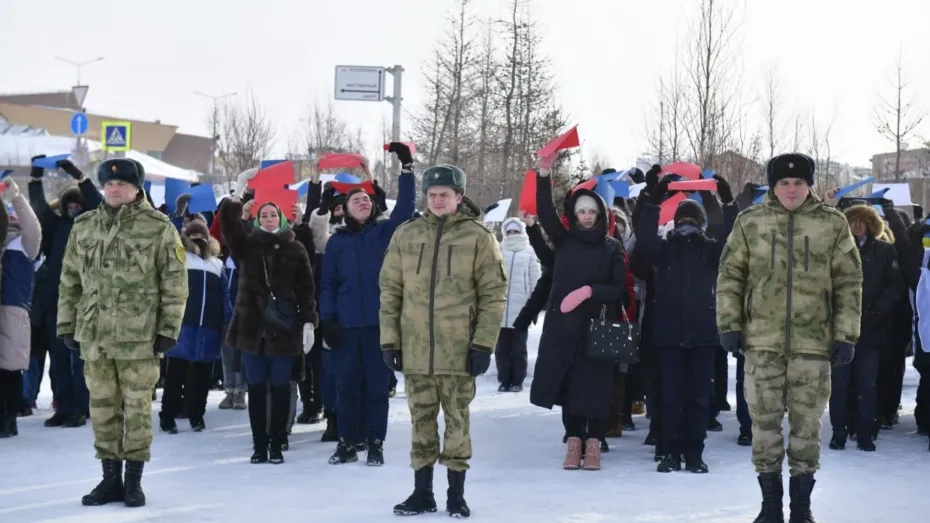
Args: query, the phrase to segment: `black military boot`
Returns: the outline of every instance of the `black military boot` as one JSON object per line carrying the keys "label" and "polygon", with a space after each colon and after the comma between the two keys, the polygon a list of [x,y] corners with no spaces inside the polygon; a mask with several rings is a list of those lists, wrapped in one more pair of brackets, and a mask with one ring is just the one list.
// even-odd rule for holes
{"label": "black military boot", "polygon": [[338,425],[336,411],[324,412],[326,420],[326,428],[321,437],[321,442],[333,442],[338,441]]}
{"label": "black military boot", "polygon": [[271,387],[271,421],[270,419],[271,432],[269,435],[269,462],[275,464],[280,464],[284,462],[282,451],[287,441],[287,429],[286,429],[290,406],[290,389],[289,385]]}
{"label": "black military boot", "polygon": [[466,475],[466,471],[458,471],[448,470],[447,474],[448,484],[446,510],[450,517],[455,518],[466,518],[470,517],[470,510],[464,498],[464,486]]}
{"label": "black military boot", "polygon": [[811,508],[811,495],[815,482],[813,474],[794,476],[790,478],[789,487],[790,499],[790,514],[789,523],[816,523],[812,515]]}
{"label": "black military boot", "polygon": [[104,459],[101,463],[102,465],[103,477],[101,482],[88,494],[82,497],[82,505],[87,506],[98,506],[113,502],[124,501],[123,464],[121,460],[114,460]]}
{"label": "black military boot", "polygon": [[329,459],[329,464],[334,465],[344,464],[358,461],[357,451],[354,443],[344,439],[340,439],[335,452]]}
{"label": "black military boot", "polygon": [[384,465],[383,446],[383,440],[371,439],[368,441],[367,466],[371,466],[376,467]]}
{"label": "black military boot", "polygon": [[681,471],[682,467],[681,461],[681,455],[677,453],[672,454],[668,454],[663,457],[657,467],[657,472],[663,473],[667,473]]}
{"label": "black military boot", "polygon": [[415,488],[413,493],[401,504],[395,505],[394,510],[394,515],[407,516],[419,515],[426,512],[432,513],[437,511],[437,507],[433,492],[433,466],[428,466],[415,471]]}
{"label": "black military boot", "polygon": [[255,464],[268,463],[267,400],[267,384],[248,385],[248,409],[250,425],[253,439],[253,454],[251,457],[251,463]]}
{"label": "black military boot", "polygon": [[758,480],[762,495],[762,500],[761,511],[753,523],[784,523],[783,508],[783,490],[782,477],[780,473],[763,473],[758,475]]}
{"label": "black military boot", "polygon": [[847,437],[847,433],[840,431],[834,431],[828,447],[832,450],[844,450],[846,445]]}
{"label": "black military boot", "polygon": [[17,412],[11,411],[0,417],[0,438],[8,438],[18,435]]}
{"label": "black military boot", "polygon": [[141,481],[144,465],[144,461],[137,461],[127,460],[126,467],[124,489],[124,504],[128,507],[143,507],[146,503],[145,495],[141,487]]}

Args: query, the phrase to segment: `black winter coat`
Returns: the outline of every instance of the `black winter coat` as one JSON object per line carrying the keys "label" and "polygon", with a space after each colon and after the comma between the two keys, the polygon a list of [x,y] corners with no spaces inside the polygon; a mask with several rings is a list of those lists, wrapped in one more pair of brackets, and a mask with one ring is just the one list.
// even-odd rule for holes
{"label": "black winter coat", "polygon": [[884,349],[890,343],[891,315],[896,309],[905,289],[895,249],[891,244],[868,236],[859,248],[862,265],[863,279],[862,312],[859,341],[856,348],[878,350]]}
{"label": "black winter coat", "polygon": [[658,236],[659,206],[643,203],[643,212],[638,222],[636,255],[655,267],[654,291],[646,308],[655,312],[652,316],[650,342],[655,347],[690,347],[719,345],[719,336],[716,321],[716,285],[720,256],[738,212],[736,205],[724,206],[724,224],[714,231],[715,237],[710,237],[703,231],[685,235],[676,230],[670,231],[665,239]]}
{"label": "black winter coat", "polygon": [[[608,210],[602,199],[593,192],[580,190],[569,200],[566,211],[571,221],[567,231],[560,220],[554,205],[548,177],[537,177],[537,206],[541,224],[555,248],[556,256],[552,272],[553,280],[530,395],[531,404],[550,409],[558,404],[570,415],[604,419],[609,418],[615,367],[612,362],[592,359],[585,354],[584,341],[591,319],[600,316],[602,307],[606,307],[607,318],[616,318],[618,311],[616,303],[622,299],[625,303],[626,273],[621,244],[608,235]],[[601,220],[595,228],[588,230],[580,229],[574,217],[574,200],[581,195],[593,196],[600,207]],[[586,285],[592,286],[592,296],[571,312],[563,314],[560,310],[561,301],[569,293]]]}
{"label": "black winter coat", "polygon": [[[233,315],[226,338],[227,345],[252,354],[258,354],[262,339],[264,339],[264,353],[271,356],[298,356],[302,354],[302,326],[306,323],[318,324],[313,276],[309,258],[303,245],[295,239],[294,231],[289,228],[279,233],[270,233],[256,229],[249,235],[241,221],[242,204],[237,202],[227,202],[220,211],[220,224],[225,242],[239,270],[239,289]],[[289,334],[265,327],[264,312],[268,302],[270,291],[265,279],[266,266],[269,280],[276,297],[297,305],[299,327]]]}
{"label": "black winter coat", "polygon": [[29,202],[40,222],[42,233],[42,253],[47,257],[44,263],[45,271],[43,277],[36,282],[31,313],[32,322],[39,325],[42,318],[49,313],[56,317],[63,258],[74,219],[68,216],[67,207],[70,203],[82,203],[85,212],[97,208],[103,201],[102,195],[89,179],[75,186],[70,186],[61,193],[55,210],[46,201],[42,179],[30,181],[28,185]]}

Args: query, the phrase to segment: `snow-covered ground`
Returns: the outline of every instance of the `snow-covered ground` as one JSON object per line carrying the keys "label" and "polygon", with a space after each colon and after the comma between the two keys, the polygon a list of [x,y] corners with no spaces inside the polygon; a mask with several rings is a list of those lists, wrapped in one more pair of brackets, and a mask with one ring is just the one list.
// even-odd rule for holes
{"label": "snow-covered ground", "polygon": [[[412,471],[408,468],[409,416],[402,392],[392,401],[384,467],[372,469],[361,463],[339,466],[326,464],[335,444],[319,443],[322,426],[295,425],[285,465],[250,465],[251,442],[246,411],[218,411],[219,393],[211,393],[204,434],[190,433],[185,420],[179,420],[180,435],[156,434],[152,459],[142,481],[149,505],[132,510],[117,504],[94,508],[80,506],[80,498],[99,481],[99,465],[93,456],[91,425],[78,429],[48,429],[40,424],[48,416],[51,397],[46,378],[37,415],[20,420],[20,437],[0,441],[0,523],[141,522],[283,522],[370,523],[397,520],[391,509],[412,491]],[[466,496],[476,521],[586,523],[609,522],[656,523],[685,521],[707,523],[748,523],[755,518],[760,500],[748,448],[737,447],[735,411],[721,414],[724,433],[709,433],[705,458],[712,473],[706,475],[655,473],[651,447],[642,445],[648,423],[642,416],[635,418],[638,430],[613,440],[600,472],[562,471],[564,451],[559,413],[530,406],[527,393],[498,395],[492,366],[492,374],[479,379],[479,393],[472,407],[473,467],[466,484]],[[917,374],[910,368],[907,375],[901,425],[880,435],[877,453],[858,452],[853,444],[844,452],[826,450],[830,425],[825,417],[823,464],[814,496],[815,515],[821,523],[925,523],[930,520],[930,502],[925,494],[930,475],[928,438],[916,435],[913,414]],[[419,516],[415,521],[445,520],[445,471],[436,469],[437,514]],[[530,333],[531,353],[535,353],[539,328]],[[731,366],[730,403],[735,406],[733,387],[735,367]]]}

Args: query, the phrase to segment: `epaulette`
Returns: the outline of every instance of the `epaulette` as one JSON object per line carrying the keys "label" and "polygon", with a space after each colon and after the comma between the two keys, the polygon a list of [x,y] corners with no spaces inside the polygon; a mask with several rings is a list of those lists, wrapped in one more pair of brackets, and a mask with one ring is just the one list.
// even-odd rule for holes
{"label": "epaulette", "polygon": [[413,217],[401,223],[395,230],[395,231],[399,230],[407,225],[420,219],[420,217]]}
{"label": "epaulette", "polygon": [[477,226],[484,231],[490,234],[494,235],[494,233],[487,225],[475,218],[476,219],[466,220],[469,222]]}
{"label": "epaulette", "polygon": [[742,210],[737,214],[737,218],[745,214],[746,214],[764,209],[764,204],[760,203],[761,204],[754,204]]}
{"label": "epaulette", "polygon": [[93,215],[100,212],[99,207],[94,209],[84,212],[79,215],[74,219],[74,223],[76,224],[88,219]]}
{"label": "epaulette", "polygon": [[822,208],[825,211],[834,215],[843,217],[845,220],[845,214],[841,211],[833,207],[827,205],[823,205]]}

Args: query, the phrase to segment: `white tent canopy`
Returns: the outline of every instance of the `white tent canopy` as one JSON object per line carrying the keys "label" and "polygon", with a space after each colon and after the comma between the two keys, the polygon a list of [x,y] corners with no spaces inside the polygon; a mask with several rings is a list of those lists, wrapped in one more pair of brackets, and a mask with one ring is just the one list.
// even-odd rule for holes
{"label": "white tent canopy", "polygon": [[[0,164],[12,167],[28,167],[33,156],[43,154],[50,156],[69,153],[74,155],[75,139],[71,137],[50,136],[0,135]],[[142,163],[147,176],[152,176],[177,179],[193,182],[199,181],[199,174],[193,171],[174,166],[143,153],[131,149],[124,156]],[[95,156],[102,154],[99,142],[91,140],[86,141],[88,151]]]}

